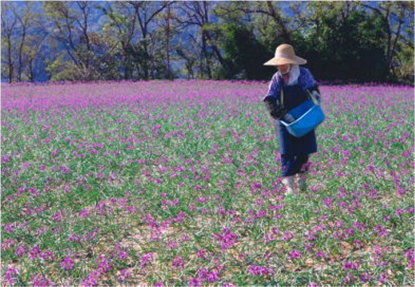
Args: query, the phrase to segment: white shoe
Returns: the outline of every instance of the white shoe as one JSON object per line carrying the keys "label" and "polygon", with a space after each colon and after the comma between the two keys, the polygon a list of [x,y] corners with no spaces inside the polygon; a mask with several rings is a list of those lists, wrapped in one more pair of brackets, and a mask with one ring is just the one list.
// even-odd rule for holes
{"label": "white shoe", "polygon": [[294,191],[295,189],[293,176],[287,176],[289,177],[284,177],[282,178],[282,182],[284,185],[286,190],[285,194],[288,195],[294,194]]}

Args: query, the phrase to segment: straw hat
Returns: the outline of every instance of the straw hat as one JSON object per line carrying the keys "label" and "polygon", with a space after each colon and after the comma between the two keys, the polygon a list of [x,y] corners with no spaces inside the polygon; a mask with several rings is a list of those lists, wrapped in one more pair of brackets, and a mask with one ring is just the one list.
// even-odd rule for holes
{"label": "straw hat", "polygon": [[279,45],[276,49],[274,58],[271,59],[265,63],[264,64],[264,65],[269,66],[273,66],[291,64],[295,64],[302,65],[307,63],[308,62],[304,59],[295,55],[294,49],[291,45],[287,44],[281,44],[283,45]]}

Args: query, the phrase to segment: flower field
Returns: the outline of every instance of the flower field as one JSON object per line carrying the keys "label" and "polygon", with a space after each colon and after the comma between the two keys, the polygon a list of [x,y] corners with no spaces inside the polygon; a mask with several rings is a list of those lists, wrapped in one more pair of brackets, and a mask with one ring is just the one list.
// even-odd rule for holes
{"label": "flower field", "polygon": [[284,190],[280,180],[280,156],[273,121],[266,113],[261,101],[269,85],[265,82],[195,81],[152,81],[2,86],[1,113],[1,185],[1,233],[2,285],[64,286],[141,285],[157,286],[256,285],[302,286],[341,285],[375,285],[414,286],[414,87],[390,86],[321,86],[326,121],[316,130],[319,151],[311,156],[309,190],[290,201],[284,201]]}

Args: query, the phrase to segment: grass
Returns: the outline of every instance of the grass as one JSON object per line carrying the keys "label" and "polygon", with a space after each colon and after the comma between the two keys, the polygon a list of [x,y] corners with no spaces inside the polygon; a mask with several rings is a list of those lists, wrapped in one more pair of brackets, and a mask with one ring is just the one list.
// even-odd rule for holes
{"label": "grass", "polygon": [[[27,285],[57,284],[106,285],[128,284],[165,285],[363,285],[368,284],[413,285],[413,175],[413,87],[322,87],[324,110],[328,119],[317,129],[319,152],[311,156],[312,166],[307,192],[300,194],[290,201],[284,201],[283,188],[279,180],[279,152],[273,124],[259,101],[266,90],[267,82],[198,82],[116,83],[79,85],[17,86],[2,86],[2,275],[4,284]],[[25,94],[33,95],[31,108],[25,100]],[[69,256],[75,266],[64,265]]]}

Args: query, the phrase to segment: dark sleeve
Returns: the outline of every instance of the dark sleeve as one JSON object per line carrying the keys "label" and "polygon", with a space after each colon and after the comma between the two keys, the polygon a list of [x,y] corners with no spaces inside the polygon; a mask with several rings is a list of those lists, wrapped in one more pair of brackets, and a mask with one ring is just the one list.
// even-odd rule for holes
{"label": "dark sleeve", "polygon": [[302,68],[302,79],[305,84],[306,89],[311,93],[320,101],[321,101],[321,96],[319,86],[317,82],[311,72],[306,68]]}
{"label": "dark sleeve", "polygon": [[263,101],[271,97],[277,99],[278,97],[280,86],[280,78],[279,80],[278,75],[276,72],[272,78],[268,87],[268,90],[266,95],[264,96]]}
{"label": "dark sleeve", "polygon": [[278,97],[280,88],[279,86],[280,82],[278,77],[276,73],[272,79],[269,86],[268,91],[263,100],[265,106],[270,115],[275,119],[278,119],[282,117],[285,113],[285,111],[280,102]]}

